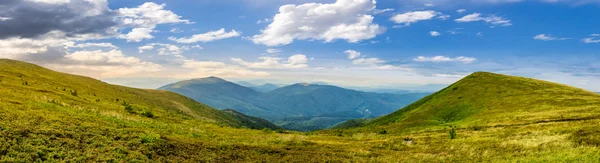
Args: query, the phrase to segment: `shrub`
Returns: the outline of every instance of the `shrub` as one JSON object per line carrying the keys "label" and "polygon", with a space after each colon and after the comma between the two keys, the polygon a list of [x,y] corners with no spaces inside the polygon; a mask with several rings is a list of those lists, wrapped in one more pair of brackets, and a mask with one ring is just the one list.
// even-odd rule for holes
{"label": "shrub", "polygon": [[73,91],[72,89],[71,94],[73,96],[78,96],[78,94],[77,90],[75,90]]}
{"label": "shrub", "polygon": [[121,104],[124,106],[126,111],[129,113],[135,113],[133,106],[130,105],[126,103]]}
{"label": "shrub", "polygon": [[455,128],[456,127],[452,127],[449,133],[450,139],[456,139],[457,135]]}
{"label": "shrub", "polygon": [[150,111],[146,111],[141,114],[144,116],[150,118],[154,118],[155,117],[153,113]]}
{"label": "shrub", "polygon": [[158,141],[159,139],[160,141],[161,136],[159,134],[151,133],[142,133],[144,134],[140,134],[139,137],[141,139],[141,143],[145,144],[148,143],[154,143]]}
{"label": "shrub", "polygon": [[379,131],[379,134],[387,134],[388,132],[384,129],[383,129]]}

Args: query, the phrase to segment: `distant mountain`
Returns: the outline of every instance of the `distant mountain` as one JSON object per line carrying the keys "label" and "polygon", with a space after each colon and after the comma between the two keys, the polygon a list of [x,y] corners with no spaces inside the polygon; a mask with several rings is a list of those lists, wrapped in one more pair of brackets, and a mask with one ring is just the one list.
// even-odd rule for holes
{"label": "distant mountain", "polygon": [[302,83],[287,86],[268,91],[262,92],[221,79],[214,77],[209,78],[195,79],[175,83],[159,88],[160,89],[173,91],[189,97],[213,107],[223,109],[232,109],[248,115],[260,117],[267,119],[287,129],[300,130],[311,130],[328,128],[336,124],[350,119],[359,118],[371,118],[391,113],[397,109],[417,100],[427,95],[426,93],[390,94],[371,93],[352,90],[334,86]]}
{"label": "distant mountain", "polygon": [[267,84],[262,84],[264,85],[250,87],[250,88],[260,92],[267,92],[280,88],[281,86],[269,83],[265,83]]}
{"label": "distant mountain", "polygon": [[253,116],[266,117],[280,117],[284,114],[273,112],[265,108],[272,108],[267,104],[260,104],[264,107],[257,107],[254,103],[262,102],[262,93],[246,87],[215,77],[209,77],[207,78],[195,79],[177,82],[158,88],[159,89],[172,91],[186,96],[218,109],[232,109],[244,113],[252,113]]}

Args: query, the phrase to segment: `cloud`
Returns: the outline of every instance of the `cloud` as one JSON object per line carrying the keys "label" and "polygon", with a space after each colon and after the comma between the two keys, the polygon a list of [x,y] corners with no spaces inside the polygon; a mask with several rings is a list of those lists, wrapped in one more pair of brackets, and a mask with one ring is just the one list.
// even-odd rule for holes
{"label": "cloud", "polygon": [[472,13],[474,14],[470,14],[458,19],[455,19],[456,22],[465,23],[463,22],[468,22],[483,21],[487,23],[489,23],[495,26],[495,25],[504,26],[510,26],[512,25],[510,20],[504,19],[504,18],[493,15],[486,17],[482,17],[480,13]]}
{"label": "cloud", "polygon": [[240,58],[232,58],[231,60],[235,63],[244,66],[248,68],[265,69],[289,69],[304,68],[308,67],[307,63],[308,59],[305,55],[301,54],[295,54],[297,55],[290,56],[286,61],[282,61],[282,58],[274,57],[269,57],[263,56],[258,59],[262,61],[256,62],[249,62],[244,60]]}
{"label": "cloud", "polygon": [[102,51],[99,50],[95,51],[78,51],[65,55],[65,59],[67,59],[68,64],[49,64],[49,67],[54,67],[61,70],[67,70],[73,72],[79,72],[79,74],[86,74],[94,76],[107,77],[112,77],[136,74],[142,72],[156,72],[161,70],[162,66],[154,63],[141,61],[140,59],[134,57],[126,56],[119,50]]}
{"label": "cloud", "polygon": [[437,63],[442,62],[461,62],[467,64],[476,61],[476,58],[470,57],[459,56],[459,57],[452,58],[444,56],[438,56],[430,57],[418,56],[418,57],[413,59],[414,61],[419,62],[433,62]]}
{"label": "cloud", "polygon": [[117,47],[111,43],[83,43],[75,45],[72,47],[82,48],[95,47],[99,47],[108,48],[117,49]]}
{"label": "cloud", "polygon": [[600,37],[600,34],[592,34],[590,36],[592,37],[588,38],[585,38],[581,40],[585,43],[600,43],[600,39],[595,39],[598,37]]}
{"label": "cloud", "polygon": [[439,32],[435,31],[431,31],[429,32],[431,36],[435,37],[441,35]]}
{"label": "cloud", "polygon": [[365,69],[369,69],[388,70],[395,70],[412,71],[412,69],[393,65],[387,64],[387,61],[377,58],[359,58],[361,55],[361,53],[357,51],[353,50],[347,50],[343,52],[348,55],[348,59],[352,60],[352,64],[355,65],[361,66],[360,68]]}
{"label": "cloud", "polygon": [[216,31],[210,31],[206,33],[193,35],[190,37],[177,38],[173,37],[169,37],[169,41],[170,40],[180,43],[187,43],[204,42],[208,42],[229,38],[236,37],[240,36],[240,33],[235,30],[232,29],[230,32],[226,32],[224,28],[222,28]]}
{"label": "cloud", "polygon": [[402,24],[400,27],[410,26],[410,25],[419,21],[428,20],[432,19],[436,16],[442,14],[440,13],[435,11],[430,10],[426,11],[420,11],[408,12],[401,14],[394,15],[394,16],[389,19],[395,23]]}
{"label": "cloud", "polygon": [[272,20],[268,18],[264,18],[266,19],[258,20],[257,20],[256,24],[267,23],[272,22]]}
{"label": "cloud", "polygon": [[465,9],[459,9],[455,12],[462,13],[468,11]]}
{"label": "cloud", "polygon": [[447,31],[447,32],[453,35],[464,33],[462,32],[463,28],[455,28],[453,29]]}
{"label": "cloud", "polygon": [[113,20],[117,13],[108,9],[106,0],[71,1],[68,3],[51,3],[32,1],[20,0],[3,0],[0,4],[0,14],[2,18],[0,25],[0,40],[11,37],[32,38],[37,38],[53,31],[64,33],[66,37],[78,37],[82,35],[110,35],[116,33],[114,27],[118,24]]}
{"label": "cloud", "polygon": [[600,43],[600,39],[590,38],[584,38],[582,41],[585,43]]}
{"label": "cloud", "polygon": [[266,52],[270,54],[274,54],[279,53],[282,51],[278,49],[267,49]]}
{"label": "cloud", "polygon": [[290,44],[295,40],[322,40],[326,42],[331,42],[339,39],[354,43],[364,40],[371,39],[385,31],[385,28],[373,23],[374,16],[369,15],[375,8],[375,0],[338,0],[334,3],[329,4],[315,3],[309,3],[298,5],[284,5],[279,8],[279,13],[274,16],[271,23],[257,35],[252,36],[251,39],[255,44],[263,44],[269,46],[277,46]]}
{"label": "cloud", "polygon": [[380,14],[382,13],[395,11],[395,9],[391,8],[387,8],[383,9],[375,9],[370,13],[377,15],[375,14]]}
{"label": "cloud", "polygon": [[152,29],[148,28],[133,28],[129,33],[125,35],[122,35],[119,37],[127,40],[127,42],[139,42],[145,39],[151,39],[155,37],[150,34],[154,31]]}
{"label": "cloud", "polygon": [[358,65],[375,65],[385,63],[385,61],[378,58],[358,58],[360,59],[356,59],[352,61],[353,64]]}
{"label": "cloud", "polygon": [[561,40],[567,40],[572,38],[560,38],[554,37],[550,35],[542,34],[540,34],[535,36],[534,35],[533,39],[538,40],[546,41]]}
{"label": "cloud", "polygon": [[182,32],[184,31],[179,28],[173,28],[168,32],[175,33],[184,33]]}
{"label": "cloud", "polygon": [[132,29],[128,34],[122,35],[119,38],[125,39],[129,42],[139,42],[145,39],[150,39],[155,38],[151,34],[158,24],[169,24],[182,23],[189,24],[193,23],[188,20],[180,19],[182,17],[168,10],[164,10],[165,4],[160,5],[152,2],[147,2],[135,8],[121,8],[117,10],[118,15],[117,17],[119,21],[123,27],[131,27]]}
{"label": "cloud", "polygon": [[138,51],[139,53],[143,53],[145,51],[154,49],[154,46],[152,45],[146,45],[138,47]]}
{"label": "cloud", "polygon": [[347,50],[343,52],[346,53],[348,55],[348,59],[354,59],[361,56],[361,53],[353,50]]}
{"label": "cloud", "polygon": [[198,45],[190,46],[179,46],[171,44],[157,43],[152,43],[142,46],[138,47],[138,52],[141,53],[157,48],[158,55],[173,55],[177,57],[183,57],[182,55],[183,51],[186,51],[194,48],[199,49],[203,49],[202,47]]}
{"label": "cloud", "polygon": [[174,77],[187,78],[194,78],[211,76],[228,77],[260,77],[269,76],[270,74],[266,72],[262,71],[255,71],[251,70],[241,67],[233,65],[229,65],[222,62],[206,61],[200,61],[188,59],[183,61],[182,67],[184,68],[191,69],[191,72],[186,74],[177,75]]}

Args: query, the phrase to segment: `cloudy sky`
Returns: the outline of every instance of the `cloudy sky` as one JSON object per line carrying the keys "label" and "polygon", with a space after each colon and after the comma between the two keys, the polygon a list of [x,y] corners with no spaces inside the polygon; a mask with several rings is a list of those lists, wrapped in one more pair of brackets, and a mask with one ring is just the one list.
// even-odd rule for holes
{"label": "cloudy sky", "polygon": [[344,86],[391,87],[397,86],[452,83],[475,71],[486,71],[537,78],[571,85],[594,91],[600,90],[600,0],[333,0],[159,0],[151,1],[129,0],[1,0],[0,5],[0,57],[31,62],[60,71],[93,77],[114,83],[147,88],[154,88],[177,80],[215,76],[233,80],[268,81],[282,83],[307,82],[324,82]]}

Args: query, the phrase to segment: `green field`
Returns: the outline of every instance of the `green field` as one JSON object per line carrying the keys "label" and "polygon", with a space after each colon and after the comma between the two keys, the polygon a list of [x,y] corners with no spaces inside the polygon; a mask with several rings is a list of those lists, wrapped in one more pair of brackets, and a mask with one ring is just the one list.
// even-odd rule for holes
{"label": "green field", "polygon": [[343,125],[336,129],[308,132],[292,132],[280,130],[268,122],[231,111],[219,111],[180,95],[164,91],[135,89],[107,84],[94,79],[55,72],[32,64],[9,60],[0,60],[0,162],[68,161],[77,162],[195,162],[202,161],[227,162],[462,162],[600,162],[600,95],[580,89],[538,80],[487,73],[475,73],[456,83],[392,114],[372,120],[356,120],[350,125]]}

